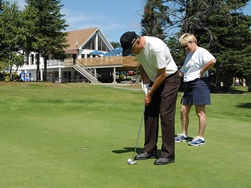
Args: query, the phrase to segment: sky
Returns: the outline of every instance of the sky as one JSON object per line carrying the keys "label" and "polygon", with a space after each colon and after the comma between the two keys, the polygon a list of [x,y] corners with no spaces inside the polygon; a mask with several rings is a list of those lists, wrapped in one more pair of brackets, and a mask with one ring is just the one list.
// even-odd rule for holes
{"label": "sky", "polygon": [[[65,29],[68,31],[97,27],[103,32],[103,33],[110,42],[119,42],[121,36],[124,32],[129,31],[134,31],[139,34],[141,30],[140,25],[141,19],[143,14],[143,10],[145,2],[145,0],[61,0],[61,4],[65,5],[61,8],[61,13],[65,15],[64,19],[65,18],[69,27]],[[244,13],[250,15],[251,15],[251,1],[244,9]],[[22,7],[24,7],[24,0],[14,0]]]}

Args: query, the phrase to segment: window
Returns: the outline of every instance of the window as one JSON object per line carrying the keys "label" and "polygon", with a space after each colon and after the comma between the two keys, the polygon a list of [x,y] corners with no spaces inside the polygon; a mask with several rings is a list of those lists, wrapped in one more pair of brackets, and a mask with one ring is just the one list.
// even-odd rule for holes
{"label": "window", "polygon": [[[99,51],[109,51],[107,47],[99,35],[98,37],[98,45],[97,47]],[[86,44],[85,48],[88,49],[95,50],[96,48],[95,49],[95,44],[96,36],[93,36],[90,41]]]}
{"label": "window", "polygon": [[94,38],[90,38],[92,39],[87,43],[85,47],[86,49],[90,49],[95,50],[95,37],[92,37]]}
{"label": "window", "polygon": [[103,41],[99,36],[98,39],[98,50],[103,51],[108,51],[108,49]]}

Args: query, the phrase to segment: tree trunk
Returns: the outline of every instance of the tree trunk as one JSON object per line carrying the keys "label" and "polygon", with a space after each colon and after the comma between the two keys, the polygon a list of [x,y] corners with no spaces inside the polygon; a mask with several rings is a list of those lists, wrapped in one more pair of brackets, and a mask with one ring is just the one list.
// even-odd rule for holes
{"label": "tree trunk", "polygon": [[215,85],[216,83],[215,88],[215,93],[218,93],[220,90],[221,86],[220,81],[221,83],[220,76],[220,68],[218,64],[218,61],[215,65],[216,71],[216,75],[215,73],[216,79],[215,77],[216,82]]}
{"label": "tree trunk", "polygon": [[45,55],[44,60],[44,68],[43,77],[43,81],[47,82],[47,63],[48,57],[49,56]]}
{"label": "tree trunk", "polygon": [[10,81],[13,81],[12,66],[13,65],[9,66],[9,73],[10,75],[9,74]]}
{"label": "tree trunk", "polygon": [[17,65],[16,67],[16,71],[15,69],[13,80],[15,80],[17,76],[16,77],[17,73],[18,70],[19,66],[20,65]]}
{"label": "tree trunk", "polygon": [[251,92],[251,74],[247,76],[246,79],[246,84],[248,88],[248,92]]}

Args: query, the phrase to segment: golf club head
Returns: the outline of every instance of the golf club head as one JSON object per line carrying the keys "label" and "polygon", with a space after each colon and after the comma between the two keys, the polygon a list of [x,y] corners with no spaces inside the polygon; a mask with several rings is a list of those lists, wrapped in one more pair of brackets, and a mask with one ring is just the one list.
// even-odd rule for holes
{"label": "golf club head", "polygon": [[127,161],[129,165],[133,165],[137,164],[137,162],[132,160],[133,159],[128,159],[128,161]]}

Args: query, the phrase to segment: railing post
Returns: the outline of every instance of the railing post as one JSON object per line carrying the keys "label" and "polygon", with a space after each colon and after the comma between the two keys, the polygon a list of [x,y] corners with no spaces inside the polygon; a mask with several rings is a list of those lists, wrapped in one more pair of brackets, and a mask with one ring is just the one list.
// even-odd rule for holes
{"label": "railing post", "polygon": [[113,83],[116,83],[116,68],[114,66],[113,71]]}
{"label": "railing post", "polygon": [[61,79],[62,75],[62,71],[60,66],[59,71],[59,83],[63,82],[62,81]]}

